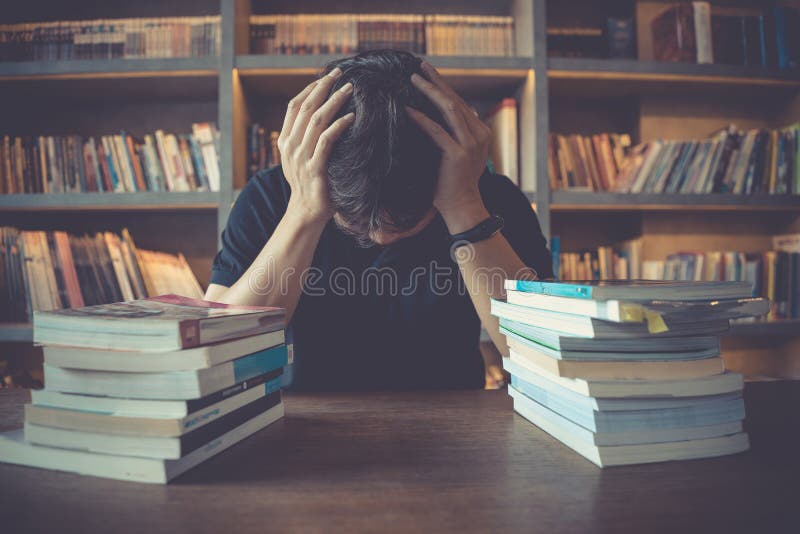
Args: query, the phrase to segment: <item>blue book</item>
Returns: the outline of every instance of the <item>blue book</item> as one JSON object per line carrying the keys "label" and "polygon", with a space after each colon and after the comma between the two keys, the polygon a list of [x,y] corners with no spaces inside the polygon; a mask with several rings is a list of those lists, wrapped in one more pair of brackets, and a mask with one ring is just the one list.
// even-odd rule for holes
{"label": "blue book", "polygon": [[44,365],[48,390],[57,392],[139,399],[184,400],[201,398],[234,385],[283,367],[288,364],[288,353],[286,345],[279,345],[210,368],[188,371],[178,371],[159,373],[128,373],[71,369]]}
{"label": "blue book", "polygon": [[746,451],[749,446],[748,435],[742,432],[741,421],[717,425],[617,433],[596,433],[586,429],[531,399],[511,385],[508,392],[514,400],[515,411],[538,427],[591,461],[600,467],[658,462],[718,456]]}
{"label": "blue book", "polygon": [[625,433],[638,431],[710,426],[741,421],[745,417],[744,403],[740,392],[704,397],[694,397],[690,402],[676,403],[670,406],[655,398],[652,403],[653,408],[647,409],[647,399],[636,399],[624,401],[633,407],[628,410],[598,411],[592,406],[587,397],[581,399],[579,394],[572,392],[565,392],[548,386],[546,382],[534,384],[512,374],[511,381],[513,387],[531,399],[586,429],[596,433]]}
{"label": "blue book", "polygon": [[499,322],[502,334],[507,335],[513,333],[517,337],[526,339],[539,345],[544,345],[554,350],[563,351],[604,352],[673,352],[686,352],[708,350],[718,346],[717,336],[711,335],[668,337],[657,336],[621,338],[590,338],[573,336],[537,326],[525,324],[515,321],[501,318]]}
{"label": "blue book", "polygon": [[752,288],[748,282],[703,282],[647,280],[599,280],[551,282],[547,281],[507,280],[505,289],[564,297],[584,299],[607,300],[650,301],[655,300],[674,301],[709,300],[746,298],[751,296]]}

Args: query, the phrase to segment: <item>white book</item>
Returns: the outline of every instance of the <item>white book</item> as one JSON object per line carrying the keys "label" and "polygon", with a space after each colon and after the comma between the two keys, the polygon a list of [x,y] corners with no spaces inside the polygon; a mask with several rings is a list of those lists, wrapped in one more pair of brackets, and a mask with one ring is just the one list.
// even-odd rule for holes
{"label": "white book", "polygon": [[691,379],[677,380],[602,380],[559,377],[552,373],[545,372],[528,364],[525,360],[512,356],[509,360],[534,373],[538,373],[561,386],[584,395],[599,398],[662,397],[684,397],[721,394],[743,390],[743,378],[741,374],[728,371],[720,374]]}
{"label": "white book", "polygon": [[680,337],[672,337],[654,336],[634,338],[590,338],[576,337],[571,335],[501,318],[500,322],[501,332],[506,335],[512,334],[559,351],[606,352],[625,352],[630,353],[641,352],[686,352],[719,349],[719,337],[707,335]]}
{"label": "white book", "polygon": [[[733,454],[746,451],[749,447],[749,441],[746,433],[742,432],[740,423],[731,425],[732,433],[710,437],[688,437],[674,441],[643,443],[628,445],[598,445],[589,440],[593,433],[569,421],[529,399],[517,391],[510,387],[509,391],[514,400],[514,409],[523,417],[553,437],[600,467],[638,464],[712,457]],[[669,431],[675,436],[675,430]]]}
{"label": "white book", "polygon": [[25,421],[25,440],[34,444],[112,454],[169,459],[177,459],[186,455],[230,431],[256,416],[269,410],[281,403],[280,391],[257,399],[206,425],[177,436],[148,436],[86,431],[44,426]]}
{"label": "white book", "polygon": [[[515,389],[530,399],[598,436],[605,435],[613,439],[620,434],[628,437],[623,443],[666,441],[672,441],[676,439],[670,435],[669,430],[680,433],[686,429],[699,427],[710,428],[725,424],[741,422],[745,416],[744,403],[740,392],[732,394],[690,398],[695,401],[682,406],[641,408],[648,403],[647,399],[626,402],[638,404],[638,409],[623,409],[612,411],[599,411],[581,404],[582,398],[576,394],[562,396],[555,392],[538,386],[512,374],[511,383]],[[686,402],[687,398],[678,400]]]}
{"label": "white book", "polygon": [[231,339],[255,335],[283,328],[285,309],[229,305],[173,295],[162,295],[157,297],[133,301],[34,313],[34,342],[39,344],[66,345],[87,348],[160,352],[211,344]]}
{"label": "white book", "polygon": [[694,21],[697,55],[697,63],[702,64],[709,64],[714,62],[713,57],[713,48],[711,32],[711,12],[710,3],[705,1],[697,1],[692,2],[693,6]]}
{"label": "white book", "polygon": [[686,322],[695,320],[728,319],[765,315],[769,310],[769,300],[762,298],[716,299],[701,301],[666,301],[658,300],[639,302],[619,300],[609,300],[601,301],[590,299],[581,299],[516,290],[516,280],[506,280],[506,301],[511,304],[547,311],[584,316],[611,322],[639,322],[655,320],[659,317]]}
{"label": "white book", "polygon": [[696,350],[684,351],[673,351],[663,350],[632,352],[593,350],[577,351],[555,349],[524,337],[502,326],[499,331],[505,336],[510,347],[518,346],[528,347],[557,360],[589,361],[683,361],[709,358],[720,355],[719,344],[714,345]]}
{"label": "white book", "polygon": [[669,336],[679,336],[698,335],[724,332],[729,329],[728,319],[712,320],[700,320],[689,322],[665,322],[662,328],[657,324],[646,322],[613,322],[575,314],[543,310],[491,299],[491,313],[499,318],[513,321],[522,325],[529,325],[539,329],[545,329],[571,336],[587,338],[638,338],[656,335],[664,337]]}
{"label": "white book", "polygon": [[58,392],[129,398],[142,398],[162,400],[185,400],[201,398],[241,382],[284,367],[288,362],[288,351],[284,344],[205,369],[157,373],[117,372],[69,369],[43,365],[45,381],[49,390]]}
{"label": "white book", "polygon": [[156,130],[155,135],[156,146],[161,166],[164,172],[164,176],[168,192],[169,191],[176,191],[177,186],[176,179],[176,171],[174,167],[174,162],[171,158],[167,149],[166,142],[166,137],[163,130]]}
{"label": "white book", "polygon": [[282,403],[253,418],[200,448],[177,460],[170,460],[112,455],[35,445],[25,441],[23,429],[0,434],[0,462],[69,472],[112,479],[164,484],[283,417],[285,408]]}
{"label": "white book", "polygon": [[[165,417],[163,413],[156,413],[148,415],[107,412],[100,411],[99,403],[90,403],[87,410],[69,409],[41,404],[41,397],[37,403],[25,405],[25,421],[40,426],[99,433],[159,437],[179,436],[204,426],[280,389],[282,378],[281,373],[265,383],[248,389],[243,389],[238,393],[202,407],[184,416]],[[149,401],[158,405],[160,401]],[[190,403],[183,403],[187,409]]]}
{"label": "white book", "polygon": [[210,123],[196,123],[192,125],[193,134],[200,147],[207,174],[208,175],[209,187],[211,191],[220,191],[220,168],[217,154],[214,142],[214,135]]}
{"label": "white book", "polygon": [[67,346],[47,345],[43,347],[44,361],[49,366],[79,369],[125,372],[162,372],[204,369],[284,343],[285,339],[284,329],[271,332],[188,349],[160,352],[151,352],[80,348]]}
{"label": "white book", "polygon": [[510,358],[503,358],[503,367],[512,377],[516,377],[538,387],[552,395],[579,408],[600,412],[609,412],[643,410],[657,410],[686,407],[725,399],[742,398],[742,389],[704,395],[678,396],[663,395],[659,396],[619,397],[596,397],[585,395],[558,382],[553,375],[547,375],[534,372]]}

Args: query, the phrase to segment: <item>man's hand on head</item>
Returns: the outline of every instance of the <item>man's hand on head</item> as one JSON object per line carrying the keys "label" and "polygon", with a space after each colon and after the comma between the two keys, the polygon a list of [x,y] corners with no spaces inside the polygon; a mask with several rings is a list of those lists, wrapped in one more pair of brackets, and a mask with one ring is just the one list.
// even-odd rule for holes
{"label": "man's hand on head", "polygon": [[332,119],[351,95],[353,87],[351,83],[344,84],[337,92],[327,98],[331,88],[342,73],[337,67],[325,76],[311,83],[289,102],[282,129],[278,141],[283,171],[291,188],[291,195],[287,213],[301,217],[311,223],[325,224],[332,216],[327,181],[327,164],[334,143],[354,121],[354,114],[350,113],[331,123]]}
{"label": "man's hand on head", "polygon": [[478,181],[484,170],[490,143],[490,130],[464,101],[444,80],[435,68],[424,61],[421,66],[428,79],[416,74],[412,75],[411,80],[414,86],[431,100],[442,114],[452,134],[423,113],[410,107],[406,108],[410,117],[431,139],[443,151],[434,201],[434,205],[441,214],[451,233],[458,233],[473,227],[489,216],[483,203],[478,187]]}

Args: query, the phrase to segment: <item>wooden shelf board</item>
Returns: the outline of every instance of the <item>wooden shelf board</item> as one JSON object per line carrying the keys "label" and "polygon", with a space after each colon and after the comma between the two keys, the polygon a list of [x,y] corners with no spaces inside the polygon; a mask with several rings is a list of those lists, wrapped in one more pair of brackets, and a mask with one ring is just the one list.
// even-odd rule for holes
{"label": "wooden shelf board", "polygon": [[786,319],[784,320],[763,321],[741,322],[732,322],[730,331],[728,335],[735,336],[783,335],[800,336],[800,320],[794,319]]}
{"label": "wooden shelf board", "polygon": [[138,192],[134,193],[64,193],[0,195],[0,211],[71,211],[75,210],[114,211],[160,211],[217,209],[219,202],[219,193],[213,192]]}
{"label": "wooden shelf board", "polygon": [[20,342],[24,343],[33,341],[33,328],[31,324],[27,323],[0,323],[0,342]]}
{"label": "wooden shelf board", "polygon": [[620,96],[648,93],[670,93],[690,91],[738,91],[760,93],[796,94],[800,89],[800,71],[727,65],[709,65],[630,60],[613,60],[574,58],[548,58],[548,76],[553,96],[567,95],[598,96]]}
{"label": "wooden shelf board", "polygon": [[34,79],[38,80],[81,79],[124,79],[131,78],[217,76],[219,71],[219,57],[197,57],[191,58],[125,59],[30,62],[0,62],[0,80],[6,81]]}
{"label": "wooden shelf board", "polygon": [[0,63],[0,99],[13,105],[34,106],[40,101],[91,102],[114,102],[149,101],[153,99],[199,99],[212,100],[218,98],[219,58],[215,57],[197,58],[92,60],[83,60],[56,62],[15,62]]}
{"label": "wooden shelf board", "polygon": [[635,194],[600,192],[552,191],[551,210],[564,212],[575,211],[685,211],[689,210],[704,211],[800,211],[800,195],[774,195],[762,194],[746,195],[724,194],[659,194],[655,193]]}
{"label": "wooden shelf board", "polygon": [[[531,57],[464,57],[434,56],[425,58],[442,73],[456,90],[468,95],[489,93],[508,94],[524,83],[531,69],[532,63]],[[345,56],[332,55],[286,56],[270,55],[241,55],[236,57],[235,66],[248,88],[262,94],[285,97],[296,93],[319,73],[328,62]]]}

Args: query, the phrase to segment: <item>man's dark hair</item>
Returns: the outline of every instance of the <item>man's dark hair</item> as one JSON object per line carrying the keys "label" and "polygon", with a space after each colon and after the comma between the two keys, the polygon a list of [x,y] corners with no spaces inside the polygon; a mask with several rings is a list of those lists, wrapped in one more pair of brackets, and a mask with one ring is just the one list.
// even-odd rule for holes
{"label": "man's dark hair", "polygon": [[341,220],[362,245],[370,245],[369,233],[382,229],[401,231],[411,229],[419,223],[432,206],[441,154],[440,150],[408,116],[405,105],[418,109],[440,124],[444,124],[441,115],[430,101],[412,85],[410,78],[413,72],[425,77],[421,69],[421,59],[407,52],[391,50],[375,50],[329,63],[321,75],[326,74],[337,66],[343,72],[332,88],[331,94],[347,82],[353,82],[353,94],[336,118],[354,111],[356,120],[334,145],[328,164],[328,183],[332,205]]}

